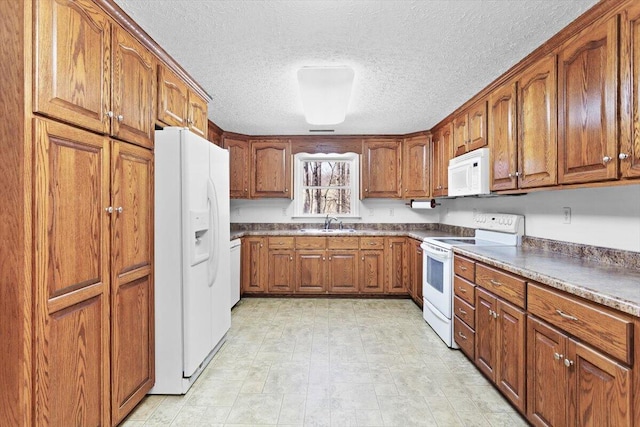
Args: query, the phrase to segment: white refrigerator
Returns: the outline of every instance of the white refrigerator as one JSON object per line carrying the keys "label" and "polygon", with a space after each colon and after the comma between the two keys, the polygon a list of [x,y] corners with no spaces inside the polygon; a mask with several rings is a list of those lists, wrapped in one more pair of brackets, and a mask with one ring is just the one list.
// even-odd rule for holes
{"label": "white refrigerator", "polygon": [[230,301],[229,156],[227,151],[192,133],[187,128],[170,127],[155,132],[155,360],[156,382],[150,394],[185,394],[220,347],[231,324]]}

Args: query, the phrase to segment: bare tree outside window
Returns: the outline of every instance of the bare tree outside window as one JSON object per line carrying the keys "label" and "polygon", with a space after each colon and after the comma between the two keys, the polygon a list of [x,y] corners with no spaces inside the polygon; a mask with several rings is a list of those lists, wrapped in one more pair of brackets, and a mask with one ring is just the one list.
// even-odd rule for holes
{"label": "bare tree outside window", "polygon": [[304,198],[303,205],[303,213],[308,214],[351,214],[351,163],[347,161],[327,160],[329,161],[306,161],[302,162],[303,174],[302,181]]}

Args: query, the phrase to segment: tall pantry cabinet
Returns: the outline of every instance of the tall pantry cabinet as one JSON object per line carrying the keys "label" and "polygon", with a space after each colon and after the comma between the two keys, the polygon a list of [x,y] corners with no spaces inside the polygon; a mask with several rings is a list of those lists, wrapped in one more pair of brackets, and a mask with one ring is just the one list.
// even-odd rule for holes
{"label": "tall pantry cabinet", "polygon": [[111,0],[35,0],[18,2],[0,1],[2,47],[0,51],[0,109],[2,117],[0,124],[0,201],[4,207],[0,212],[0,343],[0,426],[106,426],[119,424],[154,384],[153,259],[153,135],[156,123],[157,69],[161,60],[176,67],[162,50],[148,40]]}

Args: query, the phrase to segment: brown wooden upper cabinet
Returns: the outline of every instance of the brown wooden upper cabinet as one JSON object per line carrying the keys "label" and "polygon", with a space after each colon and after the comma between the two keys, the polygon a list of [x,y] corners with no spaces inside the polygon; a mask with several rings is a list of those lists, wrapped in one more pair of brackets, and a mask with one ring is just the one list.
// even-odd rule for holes
{"label": "brown wooden upper cabinet", "polygon": [[402,157],[403,161],[402,180],[402,198],[423,198],[430,197],[430,170],[429,166],[430,162],[430,137],[425,135],[420,135],[404,139],[403,144],[403,153]]}
{"label": "brown wooden upper cabinet", "polygon": [[291,144],[290,140],[284,140],[276,139],[270,140],[251,140],[251,173],[250,198],[291,198],[293,193],[292,188]]}
{"label": "brown wooden upper cabinet", "polygon": [[188,127],[193,132],[203,137],[208,138],[208,133],[207,102],[190,89],[185,81],[183,80],[165,66],[159,63],[158,68],[158,95],[157,120],[167,125],[172,126]]}
{"label": "brown wooden upper cabinet", "polygon": [[621,176],[625,178],[640,178],[640,128],[638,124],[640,120],[640,5],[636,2],[624,11],[621,26],[621,88],[621,132],[619,160]]}
{"label": "brown wooden upper cabinet", "polygon": [[250,197],[249,186],[249,178],[251,167],[251,153],[249,140],[235,137],[224,136],[224,146],[229,152],[229,156],[230,162],[229,166],[230,172],[230,198],[248,199]]}
{"label": "brown wooden upper cabinet", "polygon": [[465,153],[487,145],[487,99],[482,99],[474,104],[467,110],[453,119],[453,127],[454,155],[458,156]]}
{"label": "brown wooden upper cabinet", "polygon": [[156,91],[156,76],[155,59],[152,54],[123,29],[111,21],[102,10],[89,0],[80,0],[72,2],[60,2],[53,0],[44,0],[36,3],[36,21],[34,79],[34,111],[70,123],[147,147],[152,147],[154,127],[153,123]]}
{"label": "brown wooden upper cabinet", "polygon": [[361,183],[361,198],[401,198],[402,151],[401,140],[397,139],[375,138],[363,140],[362,148]]}
{"label": "brown wooden upper cabinet", "polygon": [[528,68],[514,81],[509,82],[497,89],[489,97],[489,137],[492,157],[492,191],[544,186],[556,184],[557,157],[556,121],[557,113],[556,90],[556,55],[549,55]]}
{"label": "brown wooden upper cabinet", "polygon": [[558,180],[560,184],[589,182],[614,179],[618,178],[618,136],[617,127],[618,83],[618,33],[619,15],[604,19],[587,27],[561,47],[558,54]]}
{"label": "brown wooden upper cabinet", "polygon": [[448,190],[448,163],[452,156],[452,136],[453,132],[451,123],[447,123],[433,132],[432,140],[431,161],[431,179],[432,197],[447,196]]}

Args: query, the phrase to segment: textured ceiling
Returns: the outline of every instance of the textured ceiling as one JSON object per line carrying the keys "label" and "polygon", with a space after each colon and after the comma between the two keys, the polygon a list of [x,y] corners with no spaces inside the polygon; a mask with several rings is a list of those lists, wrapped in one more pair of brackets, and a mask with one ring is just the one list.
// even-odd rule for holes
{"label": "textured ceiling", "polygon": [[460,0],[382,1],[353,0],[325,1],[141,0],[116,0],[117,4],[127,13],[195,78],[214,99],[209,105],[209,118],[225,130],[252,135],[285,134],[308,134],[311,127],[305,122],[297,87],[296,70],[303,66],[328,65],[350,65],[355,71],[355,80],[346,122],[331,127],[338,134],[403,134],[430,128],[594,4],[597,0]]}

